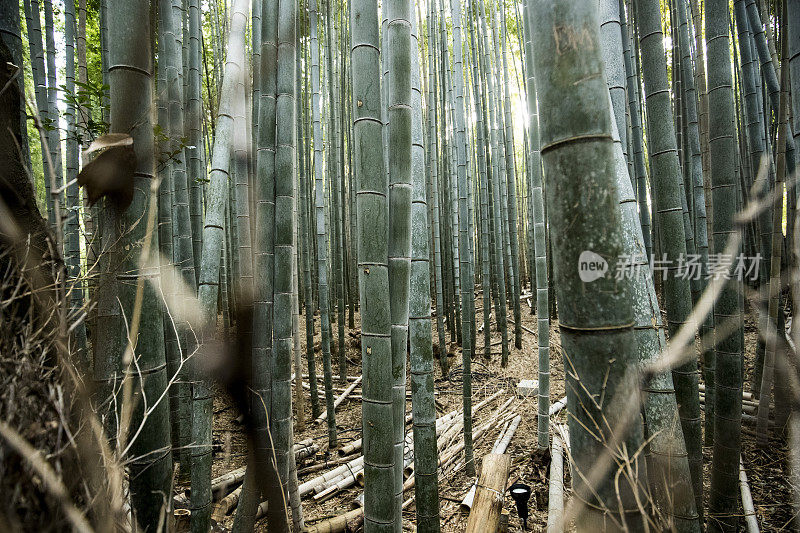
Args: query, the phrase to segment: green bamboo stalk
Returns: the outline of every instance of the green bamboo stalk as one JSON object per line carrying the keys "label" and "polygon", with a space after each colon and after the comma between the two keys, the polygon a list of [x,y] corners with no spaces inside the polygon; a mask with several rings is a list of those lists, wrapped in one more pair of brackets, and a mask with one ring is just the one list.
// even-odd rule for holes
{"label": "green bamboo stalk", "polygon": [[[127,368],[133,375],[132,415],[129,428],[125,428],[130,436],[130,487],[132,495],[132,506],[137,522],[142,529],[156,531],[163,518],[164,494],[170,494],[172,471],[172,458],[169,433],[170,422],[168,401],[152,402],[164,396],[168,381],[165,367],[164,336],[160,302],[154,287],[146,278],[158,277],[158,273],[140,267],[140,256],[146,249],[145,241],[157,250],[158,236],[146,222],[149,218],[150,202],[155,167],[151,118],[152,57],[150,53],[151,37],[149,2],[112,0],[109,4],[109,33],[116,37],[109,40],[109,78],[111,90],[110,127],[111,132],[129,132],[133,137],[137,155],[134,201],[126,212],[116,214],[114,223],[119,229],[120,238],[116,252],[126,259],[115,273],[121,305],[126,317],[133,321],[134,313],[139,313],[139,330],[132,356],[137,360],[135,369]],[[139,298],[141,308],[135,310],[140,283],[144,291]],[[114,330],[113,335],[125,335],[125,329]],[[122,325],[119,321],[112,321],[110,327]],[[128,367],[132,361],[124,360],[121,365]],[[113,355],[121,359],[121,351]]]}
{"label": "green bamboo stalk", "polygon": [[473,80],[472,84],[476,109],[476,145],[478,172],[479,204],[481,241],[480,248],[482,269],[481,279],[483,311],[484,357],[488,359],[491,355],[491,327],[490,323],[491,301],[491,279],[489,253],[489,243],[487,167],[488,152],[485,119],[485,107],[481,91],[482,83],[480,72],[480,60],[476,48],[476,32],[480,33],[480,25],[476,25],[473,10],[473,1],[467,2],[470,42],[472,54]]}
{"label": "green bamboo stalk", "polygon": [[[263,4],[262,0],[251,0],[251,50],[252,72],[252,110],[251,114],[252,136],[252,145],[251,149],[253,153],[257,153],[257,147],[259,131],[259,118],[258,107],[260,102],[261,80],[261,51],[262,29],[262,16]],[[256,167],[256,159],[254,156],[252,163],[252,171],[255,175]]]}
{"label": "green bamboo stalk", "polygon": [[606,80],[612,100],[612,109],[620,137],[624,156],[628,158],[627,148],[628,144],[625,113],[626,107],[626,78],[624,49],[622,35],[621,9],[619,0],[601,0],[599,4],[600,30],[601,48],[605,66]]}
{"label": "green bamboo stalk", "polygon": [[[508,161],[507,156],[511,149],[508,140],[503,102],[503,94],[499,85],[491,103],[496,111],[497,143],[497,173],[495,174],[499,189],[499,194],[496,198],[499,203],[499,213],[498,226],[500,238],[498,242],[498,248],[503,258],[503,276],[505,298],[513,297],[514,273],[512,267],[512,259],[510,239],[510,220],[508,216]],[[490,2],[491,10],[491,35],[493,42],[497,43],[501,41],[499,33],[500,17],[496,11],[495,1]],[[499,70],[502,64],[501,46],[494,46],[493,50],[495,68]],[[508,355],[500,359],[503,366],[507,364]],[[502,318],[507,321],[507,316]]]}
{"label": "green bamboo stalk", "polygon": [[[310,186],[313,169],[306,148],[312,144],[311,138],[304,145],[302,157],[304,162],[304,171],[300,173],[299,189],[300,193],[300,226],[302,249],[303,284],[305,307],[306,337],[306,354],[308,365],[312,418],[317,418],[321,412],[319,400],[314,345],[314,316],[315,312],[311,266],[314,261],[312,249],[314,243],[311,228],[309,197]],[[310,75],[305,77],[305,93],[302,108],[304,112],[304,119],[302,123],[305,134],[299,138],[302,139],[308,132],[309,113],[307,104],[310,95],[309,82]],[[310,74],[313,68],[306,62],[307,70]],[[308,49],[318,44],[310,41]],[[316,31],[311,34],[316,40]],[[310,26],[310,12],[307,20]],[[317,144],[315,138],[313,144]]]}
{"label": "green bamboo stalk", "polygon": [[[708,223],[706,210],[705,179],[703,168],[697,93],[691,53],[692,42],[690,38],[688,18],[685,0],[676,0],[677,11],[676,17],[679,23],[679,37],[683,54],[681,63],[682,69],[682,83],[684,88],[689,156],[687,164],[690,178],[693,213],[695,242],[700,264],[700,274],[693,281],[693,300],[696,304],[697,298],[705,289],[707,284],[706,277],[708,273]],[[705,350],[702,354],[703,367],[706,384],[705,440],[708,445],[713,437],[713,409],[710,405],[713,397],[713,375],[714,363],[712,350]],[[704,321],[700,330],[702,336],[708,335],[713,327],[713,315],[709,314]],[[703,510],[701,506],[698,510],[702,523]]]}
{"label": "green bamboo stalk", "polygon": [[[293,280],[295,269],[295,193],[296,171],[295,162],[296,152],[296,107],[295,103],[296,61],[296,2],[292,0],[280,0],[277,14],[278,28],[277,36],[276,109],[276,142],[275,165],[274,302],[273,312],[274,338],[272,380],[272,401],[270,413],[270,427],[277,473],[280,483],[280,493],[268,499],[267,520],[269,531],[289,531],[289,520],[286,504],[288,500],[289,462],[294,460],[291,445],[293,431],[291,378],[293,334],[292,322]],[[271,129],[271,121],[261,122],[261,129]],[[270,16],[270,9],[265,9],[261,16]],[[265,80],[269,75],[267,71],[262,71],[262,76]]]}
{"label": "green bamboo stalk", "polygon": [[[77,99],[68,97],[65,116],[67,124],[65,150],[66,154],[66,221],[64,260],[67,271],[67,275],[70,280],[69,293],[71,321],[79,320],[83,309],[83,291],[81,275],[79,208],[79,186],[73,182],[78,173],[79,157],[78,116]],[[67,0],[65,4],[65,33],[66,64],[65,74],[66,78],[65,89],[68,96],[75,96],[75,48],[77,28],[74,2]],[[72,353],[78,368],[83,372],[89,369],[89,360],[87,350],[87,342],[85,321],[81,320],[76,323],[72,339],[74,346]],[[4,19],[0,11],[0,20]],[[20,13],[17,9],[17,20]],[[1,27],[0,33],[4,33]]]}
{"label": "green bamboo stalk", "polygon": [[469,245],[468,181],[466,163],[466,150],[467,142],[465,128],[463,62],[463,46],[461,34],[461,9],[460,0],[450,0],[454,58],[453,62],[454,72],[455,123],[457,162],[458,224],[461,298],[462,344],[462,375],[463,428],[465,463],[465,468],[467,476],[475,476],[475,469],[472,442],[472,400],[471,363],[473,354],[472,333],[474,318],[470,313],[468,302],[474,298],[474,289],[470,272],[472,261]]}
{"label": "green bamboo stalk", "polygon": [[[602,76],[595,75],[602,70],[597,12],[594,3],[535,0],[531,5],[536,16],[533,20],[534,58],[544,170],[548,182],[547,197],[559,307],[559,323],[566,364],[571,452],[575,469],[582,476],[573,476],[574,488],[581,499],[589,503],[576,523],[579,532],[611,529],[644,530],[642,511],[637,502],[640,490],[637,479],[618,477],[612,467],[588,487],[585,477],[599,458],[608,453],[628,455],[623,449],[637,450],[642,442],[642,426],[638,419],[632,420],[624,435],[610,435],[618,430],[619,418],[629,401],[639,401],[635,382],[636,346],[633,327],[632,288],[630,282],[607,276],[586,283],[579,278],[579,256],[589,250],[612,262],[623,252],[624,246],[617,187],[611,112],[607,87]],[[608,361],[599,368],[599,361]]]}
{"label": "green bamboo stalk", "polygon": [[414,17],[411,32],[412,139],[411,167],[412,190],[412,247],[409,310],[410,375],[412,398],[415,480],[416,524],[420,533],[436,533],[440,530],[438,484],[438,453],[436,441],[436,411],[434,399],[433,353],[431,339],[431,309],[429,269],[427,205],[423,135],[422,96],[420,86],[418,27]]}
{"label": "green bamboo stalk", "polygon": [[[42,157],[42,166],[44,171],[47,175],[50,170],[46,158],[51,143],[52,131],[51,125],[53,121],[48,98],[46,72],[44,56],[44,47],[42,39],[41,18],[38,0],[24,0],[27,34],[29,44],[31,68],[33,80],[36,105],[40,120],[44,126],[45,133],[43,138],[40,133],[40,141]],[[51,192],[51,183],[50,179],[45,179],[45,205],[47,209],[47,216],[50,227],[54,227],[55,221]]]}
{"label": "green bamboo stalk", "polygon": [[[171,232],[165,237],[172,241],[172,265],[166,266],[179,271],[184,282],[194,292],[196,279],[189,207],[189,199],[186,169],[182,144],[184,120],[183,110],[182,57],[177,35],[175,5],[171,0],[159,0],[159,35],[160,41],[159,72],[163,72],[159,94],[160,105],[165,105],[167,109],[159,111],[159,119],[166,138],[162,151],[169,157],[165,171],[170,175],[163,188],[170,187],[161,198],[160,211],[171,219],[163,232]],[[190,459],[189,447],[191,430],[187,378],[185,370],[178,374],[176,385],[177,396],[173,412],[177,414],[178,420],[173,422],[173,427],[177,427],[181,450],[180,454],[183,473],[188,471]],[[177,313],[165,319],[165,333],[167,337],[167,356],[172,359],[171,370],[177,370],[183,355],[193,352],[194,340],[187,323]],[[164,289],[175,294],[175,284],[171,284]]]}
{"label": "green bamboo stalk", "polygon": [[[776,357],[787,357],[783,354],[776,355],[778,344],[784,336],[784,331],[778,330],[769,336],[766,349],[757,415],[757,443],[762,447],[767,446],[769,441],[768,423],[773,382],[775,386],[776,424],[779,432],[784,432],[786,419],[784,415],[789,409],[780,406],[789,402],[781,389],[788,378],[782,375],[789,372],[787,366]],[[782,223],[784,194],[776,194],[773,199],[772,224],[773,231],[772,240],[768,302],[768,314],[769,324],[775,324],[778,328],[783,320],[779,320],[778,313],[783,314],[783,310],[779,308],[782,297],[781,263],[783,243]],[[782,192],[787,163],[786,142],[788,115],[787,95],[789,80],[789,68],[785,64],[781,70],[781,90],[778,123],[775,190]],[[788,57],[788,41],[784,36],[782,44],[782,57]]]}
{"label": "green bamboo stalk", "polygon": [[[442,107],[448,111],[443,115],[443,137],[445,141],[443,153],[447,163],[446,171],[442,176],[443,191],[445,200],[446,224],[448,248],[450,259],[450,268],[447,269],[451,279],[454,324],[457,342],[463,346],[463,306],[468,305],[463,302],[462,283],[462,249],[460,239],[458,176],[459,172],[459,152],[465,149],[457,132],[457,100],[455,90],[455,64],[450,64],[446,21],[444,15],[440,18],[440,42],[443,52],[442,58],[443,94],[446,98],[446,102]],[[439,5],[441,13],[445,14],[445,2],[441,0]],[[463,165],[466,165],[465,153]],[[448,138],[447,131],[452,133]]]}
{"label": "green bamboo stalk", "polygon": [[392,316],[389,299],[388,234],[389,224],[388,177],[384,169],[381,114],[383,107],[380,86],[381,73],[380,69],[377,4],[368,0],[353,0],[349,6],[352,36],[351,71],[353,103],[354,169],[359,189],[357,197],[360,308],[362,319],[362,357],[363,363],[362,426],[365,462],[365,481],[364,526],[366,532],[393,531],[399,516],[395,516],[394,473],[392,367]]}
{"label": "green bamboo stalk", "polygon": [[550,333],[547,254],[544,202],[542,188],[542,173],[539,131],[539,112],[536,97],[536,85],[534,63],[534,50],[532,45],[533,5],[532,0],[526,0],[524,16],[527,29],[526,52],[529,63],[527,84],[528,98],[528,128],[530,143],[529,162],[531,181],[532,208],[535,262],[535,274],[538,344],[538,366],[539,390],[537,424],[539,449],[546,449],[549,445],[550,363]]}
{"label": "green bamboo stalk", "polygon": [[388,123],[387,127],[389,190],[389,225],[388,254],[389,295],[391,314],[392,382],[394,462],[393,490],[395,510],[394,515],[396,529],[401,523],[403,495],[403,460],[405,433],[406,362],[408,339],[409,301],[411,266],[411,136],[412,132],[411,93],[411,3],[407,0],[391,0],[385,5],[386,29],[385,91]]}
{"label": "green bamboo stalk", "polygon": [[444,298],[444,284],[443,280],[441,243],[438,174],[439,166],[437,133],[436,129],[438,100],[437,93],[437,67],[438,63],[435,59],[436,47],[436,12],[434,3],[430,1],[428,16],[428,62],[430,66],[428,82],[428,128],[430,173],[429,178],[429,201],[432,213],[433,252],[436,296],[435,300],[439,354],[439,363],[444,372],[447,367],[447,351],[444,320],[446,313]]}
{"label": "green bamboo stalk", "polygon": [[[230,166],[234,124],[233,109],[236,90],[244,68],[244,34],[248,16],[247,0],[236,0],[232,10],[232,28],[220,95],[219,109],[211,158],[211,170],[206,198],[205,222],[203,231],[199,296],[204,315],[215,322],[220,284],[225,279],[221,277],[221,259],[225,249],[226,207],[228,199]],[[211,392],[204,382],[196,379],[192,385],[192,439],[194,443],[192,454],[192,506],[197,517],[194,521],[195,531],[207,529],[211,511],[211,489],[210,485],[211,463]],[[258,374],[254,373],[257,379],[254,386],[258,387]]]}
{"label": "green bamboo stalk", "polygon": [[[305,174],[303,126],[305,117],[303,112],[304,96],[301,85],[302,67],[301,57],[302,50],[298,39],[295,49],[295,61],[297,65],[295,73],[295,110],[297,119],[295,125],[295,132],[297,145],[295,161],[297,172],[295,199],[293,206],[293,216],[295,220],[294,231],[294,255],[295,267],[293,271],[292,294],[292,310],[293,364],[295,371],[295,388],[294,392],[295,410],[297,418],[297,432],[305,431],[306,424],[302,353],[300,330],[301,286],[301,277],[303,273],[302,252],[306,236],[302,233],[305,227],[299,216],[298,205],[303,199],[300,192],[305,179]],[[295,461],[290,461],[290,500],[292,509],[293,527],[302,519],[302,509],[295,506],[295,502],[299,502],[299,495],[297,491],[297,466]],[[302,21],[298,12],[297,21],[298,26],[296,30],[302,32]]]}
{"label": "green bamboo stalk", "polygon": [[515,150],[511,112],[510,85],[507,61],[508,49],[508,24],[506,18],[505,4],[500,3],[501,52],[503,71],[503,105],[505,133],[505,160],[506,170],[505,189],[507,193],[507,223],[509,230],[509,240],[510,260],[508,264],[509,272],[510,295],[514,314],[514,344],[517,349],[522,349],[522,326],[520,302],[520,278],[517,204]]}
{"label": "green bamboo stalk", "polygon": [[[3,2],[0,6],[0,40],[9,50],[15,64],[19,67],[23,67],[23,47],[19,6],[17,2]],[[23,159],[27,164],[32,164],[27,131],[27,104],[25,83],[18,84],[20,93],[20,109],[19,113],[21,137],[20,141]],[[26,15],[30,8],[26,0],[25,5]],[[31,66],[33,66],[33,57],[31,57]]]}
{"label": "green bamboo stalk", "polygon": [[[773,120],[777,121],[780,111],[779,105],[780,101],[779,69],[776,60],[776,56],[770,52],[768,40],[757,8],[754,0],[747,0],[747,14],[761,67],[762,75],[766,82],[766,89],[769,94],[769,105],[773,116]],[[795,169],[795,148],[793,138],[793,133],[791,129],[785,137],[786,144],[787,170],[789,175],[793,174]],[[791,128],[790,124],[785,127]]]}
{"label": "green bamboo stalk", "polygon": [[[49,126],[50,131],[47,137],[50,157],[49,164],[53,164],[51,169],[47,164],[45,174],[47,177],[52,173],[55,177],[55,182],[60,188],[63,182],[63,166],[61,144],[60,113],[57,105],[59,88],[57,80],[54,21],[52,0],[43,0],[45,24],[44,30],[46,47],[47,87],[48,117],[51,122]],[[53,200],[49,195],[57,193],[51,190],[47,198],[48,203]],[[48,218],[55,215],[49,214],[54,210],[48,208]],[[46,184],[51,180],[45,179]],[[56,222],[63,225],[63,221]],[[62,194],[58,193],[59,199]]]}
{"label": "green bamboo stalk", "polygon": [[800,95],[800,21],[800,0],[787,0],[787,18],[785,22],[788,26],[786,27],[789,50],[788,64],[790,71],[791,91],[793,96],[792,102],[793,129],[795,146],[800,146],[800,97],[794,95]]}
{"label": "green bamboo stalk", "polygon": [[344,314],[342,273],[343,269],[341,243],[341,210],[339,188],[342,180],[338,145],[341,134],[339,111],[336,82],[337,77],[334,67],[335,46],[334,25],[334,14],[331,9],[331,1],[327,1],[325,5],[327,79],[328,87],[329,128],[330,134],[327,145],[329,156],[327,160],[328,180],[330,199],[329,205],[330,213],[331,242],[333,255],[330,268],[333,279],[333,294],[336,301],[338,334],[337,336],[339,379],[343,384],[346,380],[346,369],[347,365],[344,340]]}
{"label": "green bamboo stalk", "polygon": [[330,321],[328,297],[327,249],[325,227],[322,149],[323,151],[322,127],[320,115],[320,72],[319,49],[317,34],[317,0],[309,0],[309,15],[311,58],[313,136],[314,154],[316,233],[316,245],[318,272],[318,285],[321,328],[321,348],[323,357],[324,384],[326,397],[329,446],[334,448],[337,442],[333,396],[330,345]]}
{"label": "green bamboo stalk", "polygon": [[[660,235],[661,250],[669,262],[667,275],[664,283],[668,325],[671,336],[686,322],[692,307],[691,289],[688,278],[677,276],[678,260],[687,256],[682,200],[686,198],[681,186],[683,180],[679,163],[667,77],[659,3],[654,0],[637,0],[637,22],[639,29],[649,135],[649,148],[654,196]],[[700,416],[697,361],[693,357],[673,370],[673,377],[695,494],[698,509],[702,508],[702,434]]]}
{"label": "green bamboo stalk", "polygon": [[647,169],[644,154],[641,107],[640,102],[640,85],[639,71],[632,57],[635,48],[631,41],[633,32],[629,32],[624,6],[624,0],[620,0],[619,16],[620,16],[624,50],[624,62],[627,79],[628,111],[630,116],[633,148],[632,152],[634,165],[635,179],[635,188],[639,210],[640,223],[642,228],[646,257],[651,257],[652,252],[650,211],[647,202]]}
{"label": "green bamboo stalk", "polygon": [[495,117],[494,93],[495,94],[493,78],[489,70],[491,66],[488,53],[489,46],[488,41],[489,27],[486,20],[485,1],[481,0],[479,18],[483,28],[484,73],[488,88],[487,105],[489,112],[489,127],[491,139],[493,167],[491,172],[487,172],[488,185],[492,188],[487,191],[491,206],[490,219],[494,224],[494,275],[497,282],[497,288],[499,308],[496,314],[496,319],[501,332],[502,345],[501,358],[501,364],[507,364],[508,356],[508,341],[506,295],[505,266],[502,248],[503,244],[500,190],[499,182],[501,174],[499,165],[504,162],[500,153],[499,128],[499,117]]}
{"label": "green bamboo stalk", "polygon": [[[759,183],[755,185],[757,191],[765,195],[769,190],[774,168],[771,154],[767,151],[762,112],[764,103],[760,96],[761,81],[758,70],[759,69],[753,49],[754,43],[750,21],[747,15],[747,8],[745,0],[735,0],[734,4],[736,25],[742,65],[740,74],[743,96],[744,117],[749,160],[749,168],[745,170],[754,179],[761,178]],[[757,249],[764,259],[760,264],[759,283],[767,284],[770,269],[769,260],[772,236],[771,225],[771,208],[767,206],[759,213],[758,224],[760,231]],[[756,351],[756,359],[753,380],[753,393],[759,396],[766,348],[764,334],[758,336]],[[768,314],[767,310],[759,306],[758,311],[760,332],[766,332],[768,325],[767,320]],[[768,174],[761,174],[760,169],[766,160],[771,165]]]}
{"label": "green bamboo stalk", "polygon": [[[738,519],[738,480],[740,453],[742,367],[743,339],[742,329],[734,327],[742,322],[741,307],[736,282],[728,282],[716,301],[714,306],[715,328],[726,322],[733,322],[733,334],[723,335],[716,328],[714,341],[715,361],[715,405],[714,448],[709,499],[709,519],[708,526],[710,531],[736,531]],[[710,150],[714,215],[714,253],[722,253],[729,238],[737,231],[734,220],[737,204],[735,175],[736,147],[734,124],[734,108],[728,27],[729,10],[727,0],[705,0],[708,71],[709,128],[714,134],[710,140]]]}
{"label": "green bamboo stalk", "polygon": [[190,209],[193,255],[195,263],[195,274],[199,277],[202,248],[203,207],[202,186],[206,178],[206,167],[202,133],[203,108],[202,95],[202,86],[200,70],[201,60],[201,13],[199,0],[189,0],[188,16],[189,22],[188,81],[187,97],[188,103],[185,119],[187,125],[186,129],[188,146],[187,151],[188,160],[187,169],[189,183]]}
{"label": "green bamboo stalk", "polygon": [[[653,491],[654,502],[664,521],[660,528],[683,532],[700,532],[702,522],[693,495],[687,450],[681,426],[672,375],[668,372],[661,372],[651,376],[641,384],[645,437],[649,441],[645,456],[647,460],[647,476]],[[662,316],[652,277],[648,275],[648,261],[645,251],[643,234],[636,211],[636,204],[627,164],[616,129],[616,123],[612,123],[612,130],[616,167],[616,179],[623,232],[623,255],[628,261],[621,272],[623,276],[630,277],[633,297],[634,329],[639,363],[643,370],[655,362],[667,349]]]}

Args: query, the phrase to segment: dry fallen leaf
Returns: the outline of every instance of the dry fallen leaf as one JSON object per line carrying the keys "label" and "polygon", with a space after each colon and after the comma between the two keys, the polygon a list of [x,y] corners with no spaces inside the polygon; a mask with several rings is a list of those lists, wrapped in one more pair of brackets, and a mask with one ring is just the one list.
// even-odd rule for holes
{"label": "dry fallen leaf", "polygon": [[101,137],[95,140],[84,153],[84,155],[100,152],[94,159],[85,165],[77,178],[78,184],[84,187],[91,205],[104,196],[111,200],[120,211],[126,210],[132,201],[134,189],[134,174],[136,166],[136,157],[131,136],[127,134],[112,133]]}

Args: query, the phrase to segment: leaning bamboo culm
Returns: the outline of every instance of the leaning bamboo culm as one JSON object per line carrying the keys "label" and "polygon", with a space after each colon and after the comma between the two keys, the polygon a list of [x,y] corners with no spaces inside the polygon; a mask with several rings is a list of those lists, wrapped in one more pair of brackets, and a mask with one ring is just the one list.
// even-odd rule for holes
{"label": "leaning bamboo culm", "polygon": [[[649,142],[655,209],[661,237],[662,251],[667,259],[676,264],[680,257],[686,257],[687,251],[682,207],[683,183],[675,136],[674,121],[668,88],[667,71],[662,31],[660,3],[656,0],[636,0],[646,108],[650,133]],[[688,459],[697,511],[702,509],[703,502],[702,463],[702,436],[698,392],[697,358],[691,357],[672,370],[674,387]],[[692,307],[690,279],[676,275],[678,271],[671,267],[664,282],[668,329],[673,336],[686,321]]]}

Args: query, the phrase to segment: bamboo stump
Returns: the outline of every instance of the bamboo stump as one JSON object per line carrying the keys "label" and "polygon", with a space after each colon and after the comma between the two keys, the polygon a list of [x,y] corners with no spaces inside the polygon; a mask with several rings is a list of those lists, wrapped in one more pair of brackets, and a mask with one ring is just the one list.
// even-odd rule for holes
{"label": "bamboo stump", "polygon": [[473,507],[468,519],[466,533],[496,533],[499,529],[500,516],[502,511],[505,488],[508,480],[510,464],[510,457],[505,454],[489,454],[484,458],[478,483]]}

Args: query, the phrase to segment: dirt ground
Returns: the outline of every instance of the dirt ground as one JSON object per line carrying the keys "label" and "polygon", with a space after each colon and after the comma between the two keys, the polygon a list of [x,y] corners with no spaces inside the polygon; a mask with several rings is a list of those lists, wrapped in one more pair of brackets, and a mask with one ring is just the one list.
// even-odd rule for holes
{"label": "dirt ground", "polygon": [[[478,354],[473,360],[473,405],[502,388],[506,393],[477,415],[476,426],[508,398],[514,395],[518,380],[538,378],[536,318],[523,301],[522,317],[523,327],[522,349],[513,348],[513,325],[509,323],[511,351],[508,365],[503,369],[500,364],[500,333],[492,329],[492,358],[483,358],[483,333],[477,334]],[[757,449],[754,437],[744,432],[742,438],[743,459],[762,531],[788,531],[792,514],[790,493],[785,467],[786,447],[775,438],[766,451]],[[513,460],[509,482],[520,481],[533,487],[529,508],[528,529],[537,532],[546,530],[548,490],[549,457],[536,452],[536,396],[513,402],[523,417],[507,451]],[[246,445],[236,411],[224,395],[217,394],[214,403],[214,445],[213,477],[220,475],[245,464]],[[440,491],[442,531],[455,533],[465,530],[467,516],[459,510],[459,503],[475,479],[467,477],[462,469],[440,477]],[[451,371],[443,376],[439,364],[435,365],[436,397],[440,415],[461,407],[460,350],[455,344],[449,344]],[[305,429],[295,429],[295,441],[312,438],[321,451],[297,464],[300,484],[320,474],[316,472],[303,475],[303,468],[339,457],[336,451],[329,451],[326,424],[312,425],[309,392],[305,390]],[[363,489],[355,486],[320,504],[308,497],[302,501],[306,525],[312,525],[350,510],[353,501]],[[339,447],[360,438],[361,402],[355,398],[344,401],[336,411]],[[551,326],[551,396],[553,403],[564,396],[563,356],[556,323]],[[745,330],[746,340],[745,389],[749,391],[749,378],[755,356],[756,330],[752,316],[748,315]],[[348,361],[348,376],[360,376],[360,344],[356,336],[346,333],[346,353]],[[478,470],[482,457],[490,451],[500,428],[493,428],[474,444]],[[509,531],[523,531],[512,499],[506,495],[504,507],[510,511]],[[404,529],[414,530],[414,503],[404,513]],[[711,466],[711,448],[704,450],[707,498]],[[317,332],[317,374],[322,377],[322,363]],[[302,345],[305,366],[305,318],[301,316]],[[478,325],[482,323],[481,297],[476,301]],[[553,420],[563,423],[567,420],[565,409]],[[229,528],[233,521],[234,510],[221,525]],[[324,386],[319,381],[320,401],[324,410]],[[334,379],[334,390],[337,396],[344,386]],[[359,331],[359,317],[356,312],[354,333]],[[567,478],[565,485],[569,496],[569,469],[565,468]],[[256,530],[267,531],[263,519]],[[331,327],[335,339],[338,324]],[[434,340],[438,339],[434,320]],[[314,321],[319,331],[319,316]],[[404,497],[414,495],[411,489]],[[412,409],[409,398],[407,412]],[[334,373],[337,367],[334,354]]]}

